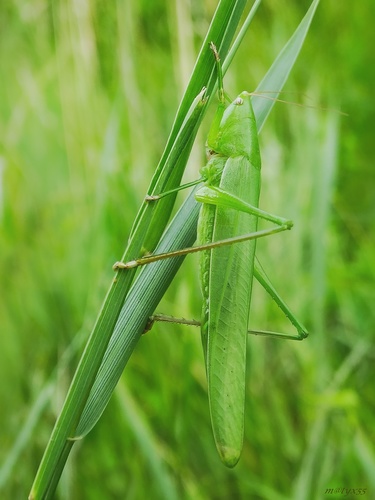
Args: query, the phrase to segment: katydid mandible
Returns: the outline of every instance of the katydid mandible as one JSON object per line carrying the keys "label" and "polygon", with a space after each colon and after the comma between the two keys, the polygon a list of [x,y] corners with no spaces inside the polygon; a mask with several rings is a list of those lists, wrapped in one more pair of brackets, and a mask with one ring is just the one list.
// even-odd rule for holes
{"label": "katydid mandible", "polygon": [[[246,346],[253,277],[257,279],[277,303],[297,330],[295,335],[280,334],[281,337],[301,340],[307,336],[306,330],[293,314],[272,286],[255,257],[256,243],[257,238],[290,229],[293,222],[259,209],[261,174],[261,163],[256,122],[251,102],[251,93],[243,92],[226,108],[221,65],[216,48],[212,42],[211,47],[217,61],[219,105],[207,139],[208,163],[200,171],[204,186],[197,191],[196,198],[202,205],[198,225],[198,246],[166,254],[152,255],[126,263],[115,263],[115,268],[129,268],[162,259],[201,250],[200,277],[203,299],[201,332],[208,386],[209,403],[214,437],[219,454],[224,464],[231,468],[239,461],[243,443],[246,372]],[[259,217],[274,223],[276,227],[260,231],[257,227]]]}

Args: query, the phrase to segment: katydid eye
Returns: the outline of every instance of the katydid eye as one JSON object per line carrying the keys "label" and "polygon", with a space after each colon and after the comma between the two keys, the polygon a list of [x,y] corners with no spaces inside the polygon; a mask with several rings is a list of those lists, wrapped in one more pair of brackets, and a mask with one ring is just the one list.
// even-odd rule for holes
{"label": "katydid eye", "polygon": [[244,101],[243,100],[241,97],[237,97],[234,102],[235,105],[242,105]]}

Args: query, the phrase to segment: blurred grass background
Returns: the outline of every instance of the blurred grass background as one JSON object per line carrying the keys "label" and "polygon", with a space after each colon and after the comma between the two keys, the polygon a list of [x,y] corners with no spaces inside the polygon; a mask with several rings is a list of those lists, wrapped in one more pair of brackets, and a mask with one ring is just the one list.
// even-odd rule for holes
{"label": "blurred grass background", "polygon": [[[373,234],[375,213],[375,172],[372,162],[374,101],[371,97],[375,80],[370,21],[375,9],[371,2],[342,3],[326,0],[319,7],[304,48],[286,89],[299,92],[285,98],[328,107],[331,111],[278,104],[261,134],[263,165],[262,208],[295,220],[294,231],[259,242],[258,251],[267,273],[312,332],[303,344],[262,338],[249,338],[249,351],[245,447],[239,466],[230,471],[220,464],[211,435],[199,332],[178,326],[158,326],[140,342],[98,427],[74,450],[60,485],[59,498],[289,499],[342,498],[338,495],[325,495],[326,487],[368,488],[366,497],[375,499],[374,402],[374,309],[375,247]],[[213,1],[137,2],[90,0],[53,2],[8,0],[0,4],[0,261],[1,283],[0,322],[1,338],[0,361],[0,490],[2,498],[25,498],[81,353],[113,274],[110,266],[121,256],[133,220],[163,148],[177,106],[217,2]],[[276,0],[265,0],[224,82],[231,96],[256,86],[305,13],[310,2],[293,0],[282,7]],[[188,257],[158,311],[197,319],[201,309],[196,257]],[[256,286],[251,321],[252,327],[289,329],[261,289]],[[204,160],[204,138],[209,126],[209,115],[191,159],[186,179],[193,179]],[[341,109],[350,116],[341,116],[331,109]]]}

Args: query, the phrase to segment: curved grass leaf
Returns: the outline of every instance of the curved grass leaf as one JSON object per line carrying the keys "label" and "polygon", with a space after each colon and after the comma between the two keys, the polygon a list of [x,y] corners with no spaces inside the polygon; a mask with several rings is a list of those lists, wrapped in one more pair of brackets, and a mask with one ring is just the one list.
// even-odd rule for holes
{"label": "curved grass leaf", "polygon": [[[52,496],[74,441],[67,439],[85,435],[95,424],[104,410],[116,384],[147,322],[181,264],[183,258],[175,258],[146,266],[139,275],[123,303],[134,274],[130,271],[118,273],[118,278],[109,291],[74,378],[61,414],[58,420],[34,482],[30,498],[48,498]],[[304,19],[260,85],[261,90],[270,89],[280,91],[293,66],[302,46],[319,0],[315,0]],[[169,251],[191,245],[196,238],[196,225],[199,208],[192,192],[179,211],[162,238],[155,252]],[[227,13],[225,31],[218,29],[218,38],[214,38],[212,30],[209,34],[217,43],[222,54],[226,54],[245,2],[236,2],[222,1],[218,9],[222,6],[222,13]],[[145,207],[141,211],[135,223],[130,244],[124,257],[127,261],[138,255],[152,221],[152,209]],[[211,69],[209,83],[210,88],[214,89],[213,70],[214,62],[207,59],[212,56],[207,52],[207,47],[203,45],[197,65],[201,69],[195,73],[195,84],[188,88],[190,95],[183,100],[185,116],[193,99],[207,81],[202,82],[203,73],[207,78],[206,65]],[[253,99],[259,129],[260,129],[273,106],[273,101]],[[178,121],[178,113],[169,143],[174,144],[180,127],[184,120]],[[191,146],[189,141],[179,153],[183,161],[187,160],[187,152]],[[154,176],[150,193],[154,189],[159,192],[158,173],[156,182]],[[164,165],[173,148],[164,152]],[[202,116],[197,119],[198,124]]]}
{"label": "curved grass leaf", "polygon": [[[148,319],[153,313],[157,305],[182,262],[183,257],[156,262],[144,267],[131,289],[123,307],[91,393],[77,428],[76,437],[82,437],[90,431],[102,414],[132,352],[143,331]],[[196,236],[196,226],[199,210],[199,206],[195,199],[193,190],[171,223],[154,253],[163,253],[190,246],[194,243]],[[262,81],[262,85],[273,85],[277,80],[280,86],[276,90],[281,91],[301,49],[319,0],[315,0],[298,28]],[[259,129],[262,127],[275,102],[268,99],[257,98],[256,116]]]}
{"label": "curved grass leaf", "polygon": [[[30,495],[32,499],[52,497],[72,445],[67,439],[74,433],[106,350],[120,311],[135,275],[134,272],[120,274],[110,287],[79,364],[60,415],[56,423],[35,478]],[[157,187],[160,193],[166,187],[158,184],[160,178],[168,179],[175,169],[181,170],[181,177],[201,116],[197,117],[190,134],[186,134],[186,142],[175,147],[179,136],[192,102],[196,96],[209,81],[208,88],[214,88],[214,61],[210,57],[208,43],[211,39],[216,40],[222,51],[226,53],[231,43],[247,0],[221,0],[219,4],[198,58],[190,83],[180,106],[169,140],[150,187],[150,192]],[[154,207],[143,205],[136,220],[129,244],[123,258],[129,260],[139,255],[146,238],[149,240],[158,239],[158,235],[146,236],[153,220]],[[161,234],[167,222],[172,206],[163,206],[163,213],[168,215],[159,218],[157,234]],[[177,162],[166,160],[176,154]],[[175,172],[172,182],[177,182],[178,176]]]}

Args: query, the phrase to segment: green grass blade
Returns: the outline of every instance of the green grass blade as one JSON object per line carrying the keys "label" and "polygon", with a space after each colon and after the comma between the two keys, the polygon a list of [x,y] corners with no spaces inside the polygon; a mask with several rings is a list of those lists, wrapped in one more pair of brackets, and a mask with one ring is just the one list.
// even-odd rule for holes
{"label": "green grass blade", "polygon": [[[44,454],[32,487],[30,498],[43,498],[48,490],[52,495],[51,480],[55,486],[68,455],[66,441],[69,436],[73,435],[88,397],[117,319],[120,310],[134,277],[134,273],[122,273],[111,285],[70,387],[67,397]],[[192,79],[192,83],[184,97],[174,125],[168,145],[162,159],[167,158],[193,101],[204,85],[207,85],[207,72],[213,73],[214,61],[209,61],[209,51],[204,42]],[[245,0],[222,0],[219,5],[207,36],[216,36],[223,51],[227,51],[233,37],[246,2]],[[150,206],[143,206],[136,221],[136,229],[132,234],[132,238],[123,258],[130,259],[138,256],[145,239],[152,220],[153,210]],[[177,150],[176,155],[182,155],[184,161],[180,162],[179,168],[183,168],[188,156],[186,152],[191,146],[196,130],[195,126],[185,151]],[[158,221],[158,233],[161,234],[169,217],[169,213],[167,218]],[[152,188],[156,185],[164,165],[163,160],[152,183]],[[214,77],[212,76],[209,85],[213,86]],[[167,168],[172,169],[176,165],[170,164]],[[200,124],[198,119],[194,125]],[[166,172],[164,177],[169,178]]]}
{"label": "green grass blade", "polygon": [[[138,278],[135,282],[122,310],[106,354],[77,429],[77,436],[83,436],[90,431],[102,414],[130,356],[145,326],[149,316],[152,315],[160,299],[182,262],[182,258],[175,258],[157,262],[144,267]],[[193,191],[189,196],[169,227],[155,253],[169,252],[181,248],[192,245],[195,240],[196,234],[195,230],[199,211],[199,206],[195,200]],[[279,72],[284,71],[289,74],[301,48],[301,44],[295,44],[292,59],[289,51],[282,51],[286,56],[285,64],[281,64],[280,55],[275,63]],[[257,108],[257,120],[262,126],[268,114],[263,111],[270,109],[270,101],[262,99]],[[305,23],[305,17],[293,36],[304,39],[307,33],[310,23]],[[273,75],[276,71],[273,65],[267,74]],[[280,73],[279,81],[285,81]],[[310,9],[311,18],[315,11]]]}
{"label": "green grass blade", "polygon": [[[226,56],[247,1],[243,0],[221,0],[203,43],[189,83],[177,112],[167,144],[149,187],[148,194],[158,194],[169,190],[179,185],[195,137],[195,133],[191,135],[190,141],[188,141],[181,160],[170,160],[170,156],[176,146],[176,140],[191,104],[203,87],[207,88],[208,103],[214,96],[214,91],[216,87],[216,80],[215,63],[209,45],[210,41],[215,41],[223,58]],[[155,208],[152,220],[149,222],[147,235],[144,240],[143,245],[149,251],[153,251],[167,224],[176,196],[172,195],[160,201]],[[146,202],[141,208],[135,222],[137,226],[145,211],[149,210],[149,206]],[[197,121],[197,127],[203,117],[203,113]]]}
{"label": "green grass blade", "polygon": [[147,461],[150,472],[155,478],[155,482],[159,487],[161,498],[168,500],[177,500],[179,496],[174,478],[165,465],[162,454],[160,452],[160,443],[156,438],[145,419],[141,408],[140,408],[123,382],[118,386],[117,397],[122,413],[128,422]]}
{"label": "green grass blade", "polygon": [[[281,52],[266,75],[257,87],[256,92],[268,91],[267,97],[277,98],[285,83],[292,69],[301,50],[320,0],[314,0],[305,16],[299,26]],[[258,130],[261,130],[263,124],[275,104],[275,100],[265,99],[259,96],[254,96],[252,101],[254,110],[257,117]]]}
{"label": "green grass blade", "polygon": [[[75,435],[75,429],[85,404],[87,396],[92,388],[79,428],[83,434],[94,425],[104,409],[123,369],[132,352],[149,316],[153,311],[181,263],[183,259],[171,259],[171,261],[156,263],[144,269],[137,280],[133,298],[131,303],[127,301],[121,312],[109,347],[94,386],[92,384],[116,321],[118,313],[133,277],[133,272],[122,273],[109,291],[92,335],[83,355],[70,389],[67,399],[46,451],[32,489],[30,498],[42,498],[49,487],[51,479],[55,485],[57,481],[56,471],[61,472],[68,454],[65,447],[67,438]],[[194,242],[195,236],[195,228],[198,211],[196,203],[191,194],[171,226],[167,236],[162,239],[160,251],[174,250],[175,245],[187,246]],[[302,46],[301,42],[292,44],[277,59],[277,72],[272,65],[271,71],[277,74],[281,86],[275,89],[280,91]],[[318,2],[314,1],[309,13],[295,33],[295,39],[304,40]],[[258,126],[262,125],[273,105],[264,100],[256,109]],[[206,54],[204,47],[200,56],[204,62]],[[142,242],[147,224],[142,224]],[[222,44],[218,44],[220,52],[226,49]],[[127,259],[135,256],[127,253]],[[129,322],[129,318],[133,320],[133,324]],[[158,275],[160,281],[154,278]],[[130,248],[134,250],[136,246]]]}
{"label": "green grass blade", "polygon": [[[76,431],[75,437],[81,437],[87,434],[97,422],[106,406],[133,350],[144,330],[149,317],[154,311],[182,262],[184,257],[162,260],[143,267],[137,279],[129,292],[115,328],[89,398]],[[163,253],[188,246],[196,240],[196,224],[199,211],[199,207],[193,196],[189,196],[173,220],[156,249],[156,253]]]}

